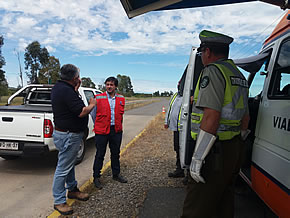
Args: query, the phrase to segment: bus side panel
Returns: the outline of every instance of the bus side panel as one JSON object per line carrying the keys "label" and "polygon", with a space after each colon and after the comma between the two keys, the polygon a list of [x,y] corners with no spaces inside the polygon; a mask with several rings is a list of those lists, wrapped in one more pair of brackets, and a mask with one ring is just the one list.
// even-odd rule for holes
{"label": "bus side panel", "polygon": [[290,196],[286,192],[273,181],[263,173],[256,167],[252,165],[251,168],[252,187],[254,190],[267,205],[281,218],[289,218],[290,212]]}

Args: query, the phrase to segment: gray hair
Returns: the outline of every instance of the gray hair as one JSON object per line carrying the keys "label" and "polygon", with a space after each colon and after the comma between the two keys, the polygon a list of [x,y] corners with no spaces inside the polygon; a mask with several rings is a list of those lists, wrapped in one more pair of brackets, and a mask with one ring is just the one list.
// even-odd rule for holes
{"label": "gray hair", "polygon": [[66,64],[62,66],[60,72],[60,78],[63,80],[69,81],[73,79],[75,77],[76,77],[79,72],[79,68],[72,64]]}

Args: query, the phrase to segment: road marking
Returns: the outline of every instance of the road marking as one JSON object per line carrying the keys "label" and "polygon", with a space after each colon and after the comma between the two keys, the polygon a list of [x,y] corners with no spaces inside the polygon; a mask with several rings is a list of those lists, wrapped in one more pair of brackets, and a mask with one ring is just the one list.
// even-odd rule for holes
{"label": "road marking", "polygon": [[[145,128],[136,136],[120,151],[120,156],[122,156],[122,155],[128,148],[132,146],[137,139],[143,135],[146,130],[146,128]],[[82,185],[79,189],[82,191],[86,190],[92,183],[93,185],[93,177],[92,177]],[[61,215],[58,211],[54,210],[47,218],[53,218],[61,216]],[[101,171],[102,175],[111,165],[111,161],[108,161],[103,167]],[[71,206],[76,200],[74,199],[67,199],[67,204]]]}

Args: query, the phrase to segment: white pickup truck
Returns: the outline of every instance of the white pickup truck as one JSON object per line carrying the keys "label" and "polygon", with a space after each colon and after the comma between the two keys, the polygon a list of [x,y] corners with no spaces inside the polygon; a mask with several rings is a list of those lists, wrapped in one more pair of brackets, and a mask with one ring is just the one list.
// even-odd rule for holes
{"label": "white pickup truck", "polygon": [[[24,87],[11,96],[8,100],[6,106],[0,106],[0,157],[9,160],[14,159],[20,156],[29,156],[40,155],[56,150],[52,136],[54,130],[53,117],[50,94],[53,85],[39,85],[33,84]],[[88,131],[85,135],[80,146],[80,150],[77,159],[77,163],[81,162],[85,154],[85,144],[86,140],[94,137],[93,128],[93,123],[92,119],[89,119],[88,126]],[[90,98],[101,92],[91,88],[80,87],[78,91],[85,105],[87,106]],[[16,97],[21,97],[23,101],[22,105],[10,105]]]}

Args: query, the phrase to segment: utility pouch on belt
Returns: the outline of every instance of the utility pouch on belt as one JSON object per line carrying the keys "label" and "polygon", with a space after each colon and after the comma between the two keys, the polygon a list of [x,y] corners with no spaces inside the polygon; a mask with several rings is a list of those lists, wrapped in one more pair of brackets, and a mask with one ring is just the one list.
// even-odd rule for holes
{"label": "utility pouch on belt", "polygon": [[212,149],[212,154],[213,158],[212,163],[212,169],[215,171],[221,171],[223,167],[223,154],[221,142],[218,140],[217,140],[214,145]]}

